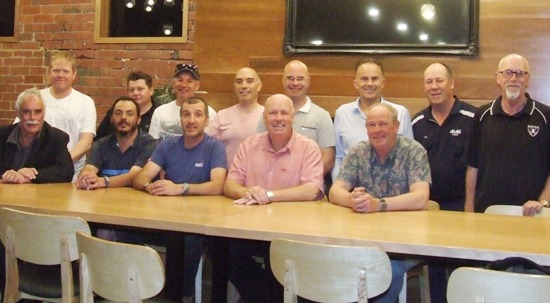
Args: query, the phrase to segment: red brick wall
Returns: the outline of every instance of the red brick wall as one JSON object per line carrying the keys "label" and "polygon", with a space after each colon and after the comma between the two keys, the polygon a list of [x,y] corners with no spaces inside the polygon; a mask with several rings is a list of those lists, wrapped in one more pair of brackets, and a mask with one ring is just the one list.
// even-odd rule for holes
{"label": "red brick wall", "polygon": [[77,59],[78,73],[74,86],[78,90],[94,98],[98,114],[98,121],[103,118],[105,112],[116,98],[126,94],[126,75],[133,70],[141,70],[153,75],[155,86],[169,83],[175,65],[180,62],[187,63],[193,62],[194,20],[195,0],[189,0],[188,43],[182,44],[97,44],[93,42],[95,15],[95,0],[20,0],[19,19],[16,29],[19,33],[19,42],[0,42],[0,125],[10,124],[15,117],[14,102],[18,94],[23,90],[30,87],[45,88],[48,84],[47,73],[51,51],[60,49],[72,51]]}

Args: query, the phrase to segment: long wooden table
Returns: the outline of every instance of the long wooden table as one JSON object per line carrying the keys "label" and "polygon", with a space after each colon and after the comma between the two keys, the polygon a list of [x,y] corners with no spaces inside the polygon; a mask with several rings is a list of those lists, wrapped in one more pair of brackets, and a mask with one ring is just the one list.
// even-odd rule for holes
{"label": "long wooden table", "polygon": [[232,200],[220,196],[200,197],[156,197],[130,188],[106,189],[92,191],[78,190],[71,184],[25,185],[0,185],[0,204],[36,212],[79,216],[91,222],[115,224],[157,229],[190,232],[216,236],[263,240],[267,241],[280,237],[331,244],[376,246],[388,252],[394,253],[490,261],[511,256],[523,256],[540,264],[550,266],[550,220],[543,218],[533,218],[441,211],[420,211],[359,214],[327,202],[297,202],[275,203],[264,206],[249,206],[233,205]]}

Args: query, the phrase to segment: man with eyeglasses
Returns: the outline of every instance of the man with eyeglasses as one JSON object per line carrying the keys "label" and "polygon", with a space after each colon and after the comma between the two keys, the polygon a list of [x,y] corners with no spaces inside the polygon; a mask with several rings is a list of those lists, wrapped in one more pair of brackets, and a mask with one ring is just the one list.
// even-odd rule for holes
{"label": "man with eyeglasses", "polygon": [[391,105],[397,110],[398,114],[399,127],[398,134],[413,139],[413,133],[411,125],[410,113],[404,106],[393,103],[386,100],[382,97],[382,90],[385,84],[384,69],[381,61],[373,58],[365,58],[357,62],[355,68],[356,73],[354,81],[354,85],[358,92],[359,96],[355,101],[340,106],[335,113],[334,125],[336,138],[336,151],[334,168],[332,172],[332,179],[335,180],[338,175],[343,158],[346,156],[350,149],[360,142],[368,139],[367,133],[364,130],[364,126],[367,121],[366,114],[367,109],[374,104],[379,103],[385,103]]}
{"label": "man with eyeglasses", "polygon": [[[200,74],[197,66],[190,64],[177,64],[172,82],[172,88],[176,95],[176,100],[158,107],[153,114],[149,130],[149,134],[154,138],[158,140],[162,140],[169,137],[180,136],[183,134],[180,122],[180,109],[185,100],[195,95],[200,86]],[[216,111],[208,105],[209,119],[211,119],[216,115]]]}
{"label": "man with eyeglasses", "polygon": [[[160,104],[157,100],[153,98],[153,81],[150,75],[141,71],[131,71],[127,77],[127,85],[128,97],[132,98],[139,106],[140,116],[139,128],[148,134],[153,113]],[[112,111],[112,107],[106,114],[98,127],[96,136],[93,141],[96,141],[104,137],[114,133],[117,131],[111,122]]]}
{"label": "man with eyeglasses", "polygon": [[[321,150],[323,166],[323,174],[325,175],[331,171],[334,165],[335,146],[334,127],[329,113],[325,110],[312,102],[307,93],[310,83],[310,78],[307,66],[302,62],[298,60],[292,60],[285,66],[283,74],[282,81],[286,95],[292,100],[295,114],[294,117],[293,129],[300,134],[304,135],[318,144]],[[267,129],[263,121],[259,121],[258,132],[265,132]]]}
{"label": "man with eyeglasses", "polygon": [[468,144],[467,161],[465,211],[484,212],[487,207],[494,204],[522,205],[524,216],[532,216],[548,205],[550,198],[550,108],[531,98],[526,92],[530,78],[529,62],[519,54],[510,54],[500,60],[496,74],[496,83],[501,89],[501,96],[494,101],[481,107],[475,116],[473,131]]}

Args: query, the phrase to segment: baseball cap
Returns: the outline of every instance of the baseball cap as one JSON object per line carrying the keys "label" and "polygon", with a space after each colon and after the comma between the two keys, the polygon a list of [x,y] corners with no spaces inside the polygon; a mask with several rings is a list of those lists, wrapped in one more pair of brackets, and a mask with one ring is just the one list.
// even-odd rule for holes
{"label": "baseball cap", "polygon": [[191,74],[195,77],[196,80],[199,80],[200,76],[199,73],[198,68],[196,65],[188,64],[177,64],[175,70],[174,77],[176,77],[181,73],[183,72],[187,72]]}

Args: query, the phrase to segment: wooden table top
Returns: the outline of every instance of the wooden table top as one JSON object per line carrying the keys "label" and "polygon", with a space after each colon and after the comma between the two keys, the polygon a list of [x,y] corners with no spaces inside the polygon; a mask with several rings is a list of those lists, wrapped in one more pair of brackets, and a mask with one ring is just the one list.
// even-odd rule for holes
{"label": "wooden table top", "polygon": [[275,203],[263,206],[250,206],[234,205],[231,199],[220,196],[188,197],[157,197],[129,188],[105,189],[90,191],[76,189],[71,183],[39,185],[0,185],[0,204],[36,212],[79,216],[88,221],[166,230],[183,231],[217,236],[263,240],[267,241],[280,237],[328,244],[377,246],[387,252],[477,260],[494,260],[512,256],[522,256],[544,265],[550,265],[550,219],[506,216],[444,211],[419,211],[360,214],[327,202],[295,202]]}

